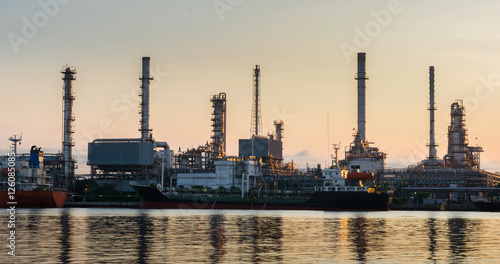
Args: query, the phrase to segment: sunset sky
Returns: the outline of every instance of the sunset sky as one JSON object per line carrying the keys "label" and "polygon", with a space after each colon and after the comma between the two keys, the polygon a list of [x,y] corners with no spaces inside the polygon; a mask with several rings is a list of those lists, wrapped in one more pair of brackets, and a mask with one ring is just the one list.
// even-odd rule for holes
{"label": "sunset sky", "polygon": [[279,0],[103,1],[40,0],[36,1],[1,1],[0,6],[0,75],[1,99],[0,154],[7,154],[10,144],[8,137],[23,132],[22,152],[27,152],[33,144],[48,152],[60,151],[62,138],[62,83],[60,71],[66,64],[75,66],[78,72],[75,83],[75,152],[80,166],[78,172],[87,174],[86,159],[87,143],[96,138],[140,137],[138,107],[141,65],[141,57],[150,56],[153,78],[151,96],[151,125],[155,139],[168,142],[174,151],[203,144],[210,139],[211,109],[210,96],[222,92],[227,93],[227,155],[237,155],[238,139],[250,137],[252,99],[252,70],[256,64],[261,65],[263,132],[272,131],[272,120],[281,119],[285,122],[284,143],[285,161],[295,160],[299,167],[328,161],[329,144],[341,142],[342,151],[352,140],[352,132],[356,125],[356,52],[367,52],[367,139],[388,154],[387,167],[404,167],[426,157],[429,128],[428,96],[429,82],[429,66],[435,66],[437,144],[440,158],[447,152],[447,128],[450,122],[450,105],[457,99],[464,99],[470,144],[483,146],[482,168],[500,172],[500,114],[500,6],[497,1],[361,1]]}

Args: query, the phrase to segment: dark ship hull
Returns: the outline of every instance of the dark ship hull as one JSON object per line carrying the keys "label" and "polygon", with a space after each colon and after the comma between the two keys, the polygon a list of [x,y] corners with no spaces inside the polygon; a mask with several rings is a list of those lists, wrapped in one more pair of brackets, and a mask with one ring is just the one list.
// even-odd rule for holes
{"label": "dark ship hull", "polygon": [[475,204],[478,208],[480,211],[491,212],[500,212],[500,202],[475,202]]}
{"label": "dark ship hull", "polygon": [[239,209],[262,210],[314,210],[337,211],[357,210],[362,211],[384,211],[388,209],[390,199],[388,194],[382,193],[372,193],[357,191],[344,191],[316,192],[311,196],[307,198],[293,198],[289,199],[275,198],[248,198],[226,197],[196,196],[166,195],[162,193],[156,188],[152,187],[132,185],[132,186],[142,198],[140,208],[149,209]]}

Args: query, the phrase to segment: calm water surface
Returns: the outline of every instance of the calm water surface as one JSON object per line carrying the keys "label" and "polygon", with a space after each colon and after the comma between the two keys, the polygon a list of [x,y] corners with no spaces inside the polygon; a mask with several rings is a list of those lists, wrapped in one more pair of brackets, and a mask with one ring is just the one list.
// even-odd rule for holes
{"label": "calm water surface", "polygon": [[500,263],[500,213],[450,212],[327,212],[305,211],[243,211],[221,210],[148,210],[126,209],[26,209],[17,211],[16,240],[16,258],[7,256],[8,216],[5,210],[0,216],[0,232],[5,245],[0,255],[0,263],[171,263],[194,262],[223,263],[247,262],[310,263]]}

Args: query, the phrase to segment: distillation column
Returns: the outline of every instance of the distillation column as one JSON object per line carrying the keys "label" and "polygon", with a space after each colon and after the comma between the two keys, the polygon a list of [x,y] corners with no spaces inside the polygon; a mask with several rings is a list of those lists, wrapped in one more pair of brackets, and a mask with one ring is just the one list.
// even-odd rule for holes
{"label": "distillation column", "polygon": [[214,95],[210,100],[212,103],[213,112],[212,123],[212,135],[211,154],[212,158],[220,158],[225,156],[226,150],[226,93],[219,93],[219,95]]}
{"label": "distillation column", "polygon": [[435,140],[435,127],[434,129],[435,121],[434,112],[436,109],[435,100],[434,77],[434,66],[430,66],[429,71],[429,88],[430,104],[428,108],[430,112],[430,128],[429,145],[428,143],[429,151],[429,155],[428,159],[429,161],[429,165],[435,165],[436,163],[436,145],[437,147]]}
{"label": "distillation column", "polygon": [[63,119],[63,171],[66,187],[67,189],[71,188],[73,183],[74,173],[74,161],[72,157],[72,147],[74,146],[73,135],[74,131],[73,127],[73,123],[75,119],[72,112],[72,109],[74,98],[72,82],[76,79],[75,74],[77,73],[76,69],[66,66],[61,72],[63,75],[62,79],[64,82],[63,90],[64,88],[63,102],[64,100]]}

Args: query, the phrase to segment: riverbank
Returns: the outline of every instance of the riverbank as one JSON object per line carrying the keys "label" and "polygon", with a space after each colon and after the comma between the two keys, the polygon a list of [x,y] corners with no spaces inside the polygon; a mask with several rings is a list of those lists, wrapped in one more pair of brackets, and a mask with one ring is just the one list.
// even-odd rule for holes
{"label": "riverbank", "polygon": [[104,202],[95,201],[89,202],[91,201],[81,201],[77,202],[71,201],[69,201],[65,203],[64,207],[67,208],[139,208],[140,204],[140,202],[114,202],[102,201]]}
{"label": "riverbank", "polygon": [[391,205],[391,210],[422,211],[480,211],[474,203],[469,203],[467,204],[395,204]]}

